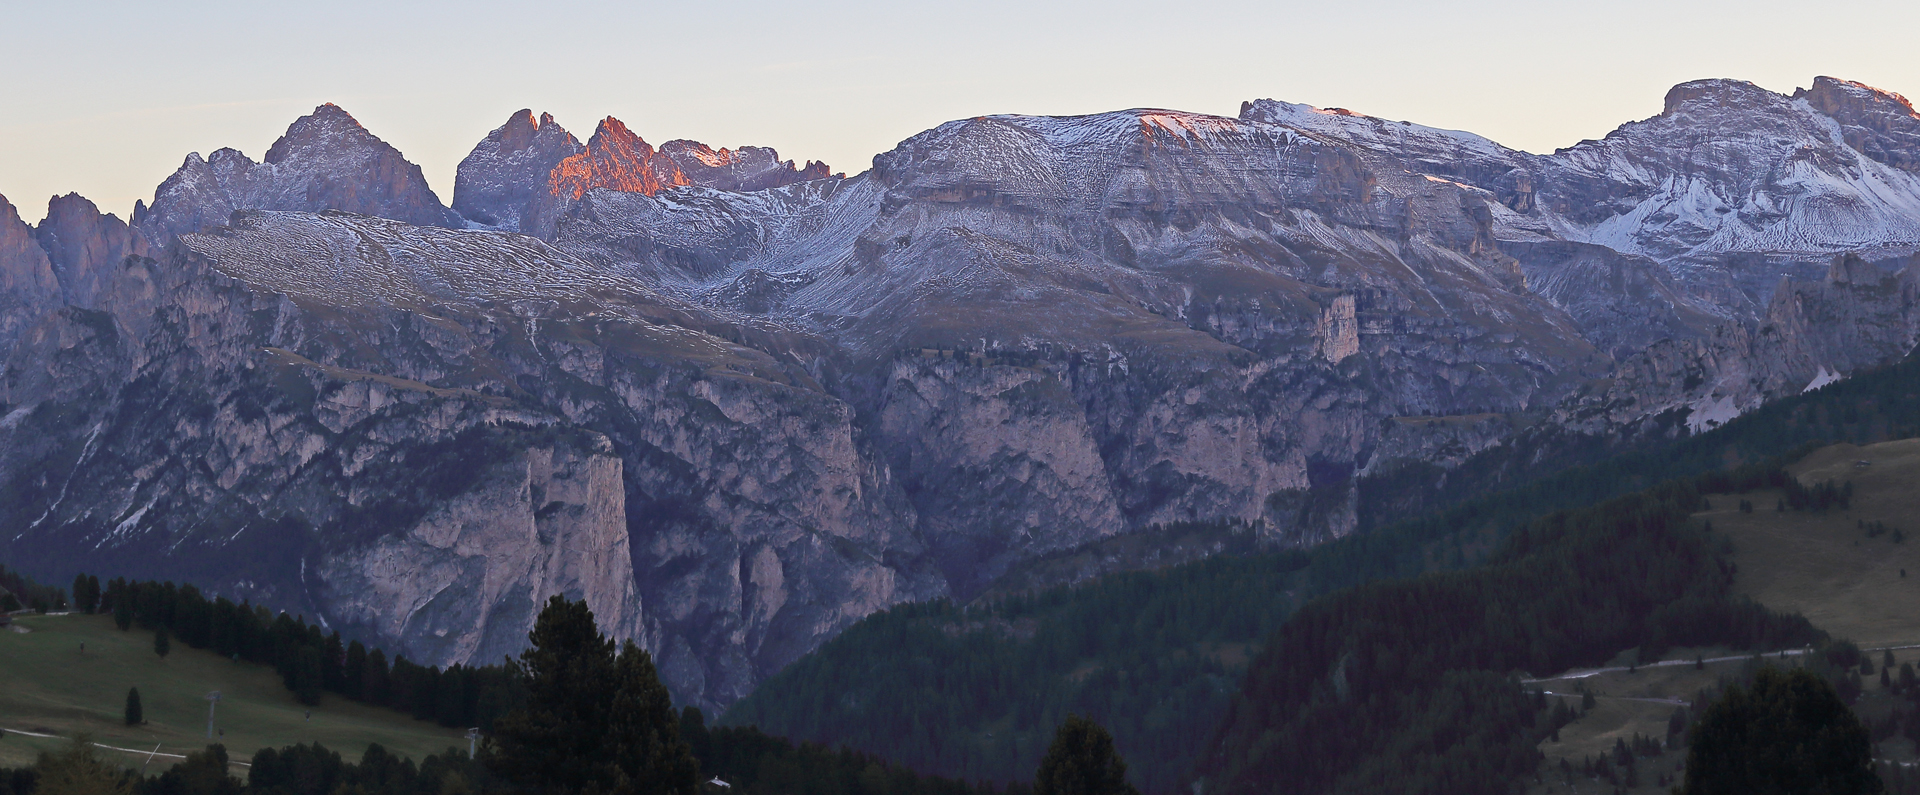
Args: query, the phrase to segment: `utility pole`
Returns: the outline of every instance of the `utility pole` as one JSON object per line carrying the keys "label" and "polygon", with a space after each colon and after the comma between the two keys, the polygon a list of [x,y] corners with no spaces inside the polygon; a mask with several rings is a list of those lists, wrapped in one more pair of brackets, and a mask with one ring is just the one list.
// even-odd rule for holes
{"label": "utility pole", "polygon": [[477,726],[468,730],[465,737],[469,739],[470,747],[470,759],[475,757],[477,745],[477,740],[480,735],[480,730]]}
{"label": "utility pole", "polygon": [[209,692],[205,697],[209,702],[209,715],[207,727],[207,739],[211,741],[214,737],[215,710],[221,695],[219,690]]}

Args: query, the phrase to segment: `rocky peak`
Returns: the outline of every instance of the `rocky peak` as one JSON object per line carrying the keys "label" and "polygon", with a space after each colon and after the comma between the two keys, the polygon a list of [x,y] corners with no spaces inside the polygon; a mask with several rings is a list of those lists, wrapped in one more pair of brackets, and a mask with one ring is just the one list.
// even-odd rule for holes
{"label": "rocky peak", "polygon": [[47,216],[35,230],[35,238],[48,257],[65,303],[85,308],[98,308],[106,282],[112,279],[114,271],[128,256],[151,256],[151,248],[143,237],[114,215],[101,213],[94,203],[78,194],[71,193],[50,200]]}
{"label": "rocky peak", "polygon": [[652,196],[676,187],[697,186],[727,191],[758,191],[831,176],[828,165],[810,160],[804,168],[796,168],[792,160],[780,160],[776,151],[765,147],[715,148],[695,141],[673,140],[657,149],[611,115],[602,120],[584,150],[561,159],[544,178],[544,194],[533,200],[520,231],[551,239],[559,218],[588,192],[599,189]]}
{"label": "rocky peak", "polygon": [[235,149],[220,149],[204,162],[194,154],[156,190],[155,199],[140,220],[143,233],[158,243],[223,222],[235,210],[309,211],[338,210],[433,226],[462,226],[464,222],[440,203],[418,166],[406,160],[398,150],[372,134],[343,109],[328,103],[290,125],[287,132],[270,147],[262,162],[256,163]]}
{"label": "rocky peak", "polygon": [[385,143],[368,131],[346,111],[330,102],[316,108],[314,112],[293,122],[285,134],[270,147],[262,161],[266,163],[279,164],[307,150],[317,148],[334,149],[346,147],[381,148]]}
{"label": "rocky peak", "polygon": [[[1838,250],[1911,245],[1920,233],[1920,179],[1887,164],[1898,161],[1891,151],[1882,151],[1882,161],[1864,155],[1868,139],[1879,134],[1857,126],[1852,138],[1864,142],[1851,146],[1835,137],[1835,120],[1816,110],[1808,99],[1796,100],[1743,81],[1707,80],[1680,84],[1667,93],[1666,111],[1647,120],[1624,124],[1599,141],[1586,141],[1541,160],[1545,173],[1542,205],[1570,222],[1572,236],[1636,256],[1707,263],[1737,251],[1795,252],[1823,260]],[[1709,264],[1720,290],[1735,284],[1753,300],[1763,300],[1781,274],[1749,259],[1732,270]],[[1794,208],[1821,208],[1821,221],[1812,223]],[[1675,273],[1687,279],[1706,272],[1696,268]]]}
{"label": "rocky peak", "polygon": [[483,225],[515,231],[530,229],[536,201],[545,193],[551,172],[563,161],[585,150],[577,139],[544,113],[536,120],[530,110],[524,109],[512,114],[505,124],[489,133],[462,162],[457,171],[453,209],[468,219]]}
{"label": "rocky peak", "polygon": [[38,243],[32,229],[20,216],[16,209],[4,196],[0,196],[0,357],[9,352],[21,328],[34,316],[57,305],[60,297],[59,284],[44,250]]}
{"label": "rocky peak", "polygon": [[1684,109],[1748,109],[1784,104],[1788,97],[1767,90],[1747,81],[1728,79],[1705,79],[1678,84],[1669,90],[1665,98],[1663,114],[1671,114]]}
{"label": "rocky peak", "polygon": [[1793,99],[1804,101],[1813,109],[1832,118],[1840,124],[1843,138],[1848,145],[1877,161],[1909,172],[1920,173],[1920,118],[1909,101],[1901,95],[1856,82],[1821,76],[1814,79],[1812,87],[1797,90]]}
{"label": "rocky peak", "polygon": [[655,149],[618,119],[608,116],[600,122],[585,151],[563,160],[550,172],[548,192],[553,196],[575,201],[588,190],[600,188],[654,195],[667,188],[692,184],[671,158],[658,158]]}
{"label": "rocky peak", "polygon": [[662,145],[659,151],[674,162],[693,184],[724,190],[741,191],[763,190],[812,179],[831,177],[829,165],[818,161],[807,161],[804,168],[796,168],[793,160],[781,160],[775,148],[747,146],[735,150],[724,148],[716,150],[700,142],[685,140],[672,140]]}
{"label": "rocky peak", "polygon": [[551,195],[576,200],[588,190],[601,188],[652,195],[674,187],[693,185],[731,191],[757,191],[832,175],[828,164],[809,160],[804,167],[796,167],[793,160],[781,160],[776,150],[767,147],[715,148],[696,141],[679,139],[666,142],[657,150],[615,118],[607,117],[599,126],[584,152],[560,162],[549,179]]}
{"label": "rocky peak", "polygon": [[1872,116],[1884,116],[1896,119],[1909,119],[1920,118],[1909,101],[1902,95],[1856,82],[1825,76],[1817,76],[1810,88],[1797,89],[1793,98],[1806,100],[1812,107],[1827,115],[1852,121]]}

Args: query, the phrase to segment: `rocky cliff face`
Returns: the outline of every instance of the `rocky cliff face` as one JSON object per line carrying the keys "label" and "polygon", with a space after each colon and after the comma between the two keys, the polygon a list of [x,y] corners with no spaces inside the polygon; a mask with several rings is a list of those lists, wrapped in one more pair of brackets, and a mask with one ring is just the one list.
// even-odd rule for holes
{"label": "rocky cliff face", "polygon": [[521,110],[509,118],[505,125],[492,131],[458,166],[452,209],[476,223],[509,231],[529,230],[537,199],[547,194],[548,177],[560,163],[579,154],[586,148],[546,113],[536,121],[529,110]]}
{"label": "rocky cliff face", "polygon": [[679,697],[715,709],[863,615],[904,600],[975,595],[1031,561],[1083,548],[1120,549],[1141,529],[1180,520],[1238,518],[1268,544],[1310,544],[1357,528],[1357,481],[1411,461],[1450,467],[1536,423],[1607,436],[1706,428],[1763,402],[1905,354],[1920,338],[1912,255],[1920,246],[1920,179],[1912,172],[1914,112],[1896,95],[1825,78],[1793,98],[1727,80],[1677,86],[1662,114],[1551,155],[1530,155],[1463,133],[1260,99],[1234,119],[1150,108],[1080,117],[993,116],[951,122],[910,138],[852,179],[779,160],[771,150],[669,142],[656,149],[609,118],[584,148],[549,118],[518,112],[463,161],[451,217],[402,158],[334,108],[304,119],[257,165],[230,149],[187,161],[128,226],[72,196],[35,229],[0,204],[0,494],[0,547],[11,560],[67,576],[83,551],[89,568],[182,579],[308,614],[427,662],[488,661],[517,649],[539,600],[556,591],[587,599],[603,623],[651,648]]}
{"label": "rocky cliff face", "polygon": [[0,351],[9,352],[25,327],[35,321],[42,312],[61,303],[60,284],[44,251],[38,244],[32,227],[22,220],[16,208],[0,196]]}

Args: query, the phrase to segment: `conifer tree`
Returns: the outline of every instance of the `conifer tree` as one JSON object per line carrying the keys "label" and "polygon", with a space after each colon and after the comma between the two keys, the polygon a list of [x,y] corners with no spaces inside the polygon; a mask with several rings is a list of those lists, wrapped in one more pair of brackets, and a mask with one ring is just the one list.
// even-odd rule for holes
{"label": "conifer tree", "polygon": [[1036,774],[1033,786],[1033,795],[1138,795],[1137,790],[1126,781],[1126,765],[1115,749],[1110,735],[1104,728],[1090,720],[1077,716],[1069,716],[1056,732],[1054,739]]}
{"label": "conifer tree", "polygon": [[1884,789],[1873,768],[1871,735],[1827,681],[1803,668],[1784,672],[1770,666],[1760,669],[1749,691],[1734,685],[1706,711],[1693,731],[1686,768],[1685,795],[1712,795],[1740,793],[1827,793],[1831,795],[1875,795]]}
{"label": "conifer tree", "polygon": [[165,658],[170,652],[171,645],[169,636],[166,627],[162,626],[156,629],[154,640],[154,652],[162,658]]}
{"label": "conifer tree", "polygon": [[347,648],[343,668],[343,692],[349,697],[357,700],[365,698],[364,692],[367,664],[367,650],[360,640],[353,640]]}
{"label": "conifer tree", "polygon": [[133,622],[134,617],[132,599],[128,592],[123,588],[114,593],[113,606],[113,617],[116,627],[123,631],[129,630]]}
{"label": "conifer tree", "polygon": [[124,721],[126,726],[135,726],[144,723],[143,709],[139,692],[136,686],[129,690],[127,695],[124,710]]}
{"label": "conifer tree", "polygon": [[691,795],[697,790],[697,764],[678,730],[679,719],[647,653],[629,641],[619,646],[599,633],[588,605],[555,595],[544,607],[529,638],[532,644],[513,667],[526,686],[526,704],[500,718],[487,740],[486,762],[495,773],[532,793],[673,793]]}

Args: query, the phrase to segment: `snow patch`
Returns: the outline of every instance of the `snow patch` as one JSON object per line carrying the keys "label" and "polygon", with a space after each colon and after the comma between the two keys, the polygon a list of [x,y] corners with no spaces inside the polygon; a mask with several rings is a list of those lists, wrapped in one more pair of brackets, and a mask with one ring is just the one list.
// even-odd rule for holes
{"label": "snow patch", "polygon": [[1731,396],[1723,396],[1715,398],[1707,398],[1690,405],[1691,410],[1687,422],[1690,433],[1697,434],[1719,427],[1744,413]]}
{"label": "snow patch", "polygon": [[1814,379],[1803,389],[1803,393],[1813,391],[1830,384],[1843,380],[1843,376],[1829,371],[1823,364],[1819,369]]}

